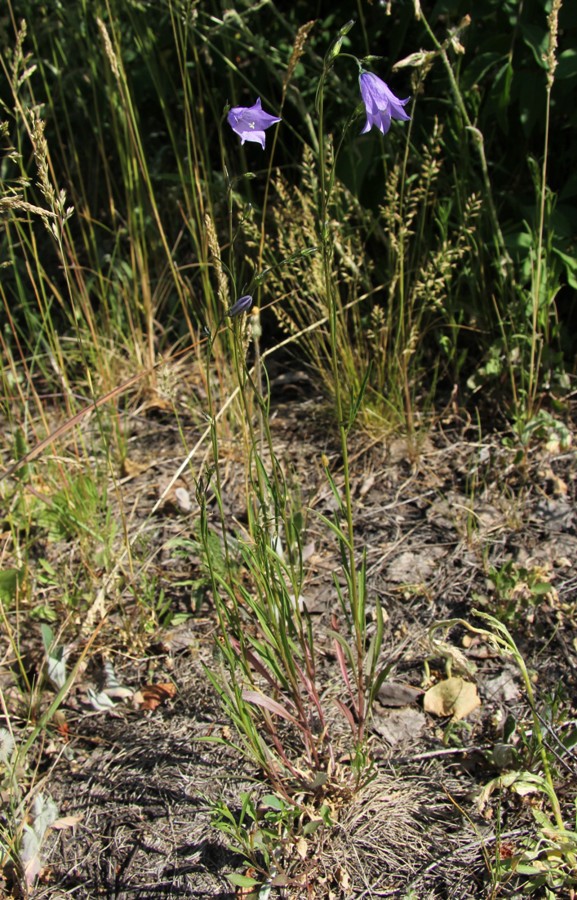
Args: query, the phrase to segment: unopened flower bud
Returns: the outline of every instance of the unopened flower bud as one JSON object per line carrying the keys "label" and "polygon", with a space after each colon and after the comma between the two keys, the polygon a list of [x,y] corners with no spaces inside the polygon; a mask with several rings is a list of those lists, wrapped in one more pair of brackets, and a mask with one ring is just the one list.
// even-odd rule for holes
{"label": "unopened flower bud", "polygon": [[252,296],[247,294],[239,298],[228,311],[227,315],[231,318],[238,316],[249,311],[253,302]]}

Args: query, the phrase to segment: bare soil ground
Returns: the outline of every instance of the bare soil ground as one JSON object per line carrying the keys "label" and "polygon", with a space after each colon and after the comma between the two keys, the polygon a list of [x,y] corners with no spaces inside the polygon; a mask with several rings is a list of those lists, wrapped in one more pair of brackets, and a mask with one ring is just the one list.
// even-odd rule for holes
{"label": "bare soil ground", "polygon": [[[577,758],[558,744],[575,724],[577,689],[577,474],[573,449],[536,441],[525,455],[506,447],[500,435],[480,436],[470,423],[452,417],[437,424],[413,453],[402,439],[387,442],[358,437],[352,451],[359,547],[366,547],[370,598],[380,601],[386,613],[385,660],[392,666],[372,723],[371,747],[376,766],[374,780],[341,811],[334,829],[324,829],[303,857],[296,854],[289,866],[300,886],[273,890],[271,896],[314,898],[374,897],[465,898],[493,896],[486,861],[514,853],[534,827],[529,805],[543,801],[498,791],[480,803],[481,791],[501,772],[532,764],[526,695],[517,668],[478,637],[468,642],[463,627],[441,635],[472,664],[465,678],[476,686],[481,704],[459,721],[424,710],[423,691],[446,678],[448,657],[428,640],[429,629],[438,621],[458,616],[475,624],[473,608],[497,614],[508,624],[533,675],[545,722],[556,694],[563,714],[547,724],[547,739],[557,764],[557,782],[569,823],[577,785]],[[116,898],[239,897],[225,875],[242,870],[242,859],[227,849],[223,836],[210,825],[211,802],[221,797],[237,810],[240,790],[259,790],[259,774],[232,750],[200,739],[226,733],[228,726],[204,669],[219,666],[214,647],[215,621],[209,593],[182,583],[201,579],[197,557],[175,554],[170,538],[193,535],[196,515],[193,489],[184,476],[144,531],[158,581],[172,610],[190,614],[185,623],[156,630],[147,643],[139,632],[130,640],[133,597],[111,614],[56,722],[37,752],[37,790],[49,793],[71,825],[50,833],[34,897]],[[303,507],[328,514],[332,501],[319,458],[325,453],[338,473],[339,459],[317,400],[277,402],[273,433],[290,484],[300,490]],[[171,420],[151,411],[132,420],[131,466],[122,494],[127,514],[145,518],[182,459],[182,445]],[[338,567],[336,547],[313,512],[308,515],[306,600],[330,678],[339,677],[327,635],[331,613],[338,611],[331,573]],[[224,481],[231,522],[244,517],[232,450]],[[90,699],[110,683],[110,664],[121,689],[104,709]],[[2,685],[10,708],[14,675],[6,652]],[[504,733],[514,719],[518,724],[507,748]],[[458,653],[454,655],[451,675],[459,675]],[[501,573],[500,583],[489,577],[491,568]],[[505,885],[498,896],[516,895]]]}

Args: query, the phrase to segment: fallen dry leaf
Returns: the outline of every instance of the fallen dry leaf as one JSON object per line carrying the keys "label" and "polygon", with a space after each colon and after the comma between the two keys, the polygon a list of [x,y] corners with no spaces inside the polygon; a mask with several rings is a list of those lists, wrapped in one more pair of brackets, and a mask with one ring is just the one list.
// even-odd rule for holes
{"label": "fallen dry leaf", "polygon": [[60,817],[56,821],[52,823],[51,827],[52,829],[61,830],[73,827],[81,822],[83,818],[82,814],[77,815],[72,815]]}
{"label": "fallen dry leaf", "polygon": [[432,576],[440,559],[446,555],[446,550],[441,547],[429,545],[422,551],[405,551],[396,556],[388,567],[388,578],[395,583],[406,584],[426,583],[427,579]]}
{"label": "fallen dry leaf", "polygon": [[380,703],[384,706],[391,707],[400,707],[407,706],[415,702],[423,694],[422,690],[409,685],[400,684],[395,682],[385,681],[380,687],[377,695]]}
{"label": "fallen dry leaf", "polygon": [[301,835],[298,839],[295,845],[295,848],[299,856],[304,860],[307,856],[308,846],[306,839]]}
{"label": "fallen dry leaf", "polygon": [[170,683],[146,684],[133,694],[133,705],[137,708],[148,710],[154,710],[163,703],[173,698],[176,693],[176,688],[174,684]]}
{"label": "fallen dry leaf", "polygon": [[148,463],[143,464],[133,460],[126,456],[122,461],[121,466],[121,474],[124,479],[132,479],[147,471],[150,467]]}
{"label": "fallen dry leaf", "polygon": [[175,481],[164,479],[158,484],[158,503],[161,504],[163,509],[175,511],[188,512],[192,509],[192,503],[191,494],[185,479],[178,479]]}
{"label": "fallen dry leaf", "polygon": [[184,512],[190,512],[192,509],[192,502],[190,492],[184,487],[176,487],[174,493],[176,503],[180,510]]}
{"label": "fallen dry leaf", "polygon": [[335,873],[336,878],[340,886],[343,891],[347,892],[350,886],[350,876],[347,870],[342,866],[338,866]]}
{"label": "fallen dry leaf", "polygon": [[408,707],[387,711],[385,715],[379,714],[375,715],[373,722],[373,728],[387,743],[394,747],[406,744],[414,744],[426,728],[426,718],[421,710]]}
{"label": "fallen dry leaf", "polygon": [[456,720],[464,718],[477,708],[481,703],[475,684],[455,676],[439,682],[425,692],[424,701],[425,712],[444,717],[451,716]]}
{"label": "fallen dry leaf", "polygon": [[359,494],[361,498],[365,496],[370,490],[373,486],[376,480],[375,474],[372,473],[365,477],[364,481],[359,490]]}

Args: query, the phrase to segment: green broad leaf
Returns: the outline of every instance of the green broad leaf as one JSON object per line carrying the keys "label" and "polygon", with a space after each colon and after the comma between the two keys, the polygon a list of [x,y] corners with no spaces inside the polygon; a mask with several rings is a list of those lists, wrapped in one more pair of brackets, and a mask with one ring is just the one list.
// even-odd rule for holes
{"label": "green broad leaf", "polygon": [[181,625],[193,617],[188,613],[177,613],[171,617],[170,621],[170,625],[174,627],[174,626]]}
{"label": "green broad leaf", "polygon": [[258,879],[238,873],[231,873],[225,876],[234,885],[240,887],[258,887],[262,882]]}
{"label": "green broad leaf", "polygon": [[38,620],[42,622],[57,622],[58,618],[58,613],[47,604],[43,604],[36,607],[29,613],[31,620]]}
{"label": "green broad leaf", "polygon": [[558,55],[557,67],[555,71],[555,78],[560,80],[577,77],[577,49],[573,48],[569,48]]}
{"label": "green broad leaf", "polygon": [[55,640],[55,636],[53,631],[49,625],[42,623],[40,629],[43,643],[46,653],[49,654],[53,646]]}
{"label": "green broad leaf", "polygon": [[315,819],[308,822],[303,826],[302,832],[305,837],[310,835],[315,834],[318,829],[324,825],[323,820],[319,818],[320,819]]}
{"label": "green broad leaf", "polygon": [[8,604],[15,598],[20,584],[22,582],[24,573],[22,569],[12,568],[8,568],[0,571],[0,602]]}
{"label": "green broad leaf", "polygon": [[57,579],[58,575],[56,569],[45,559],[41,558],[38,562],[39,567],[39,571],[37,575],[37,578],[40,583],[53,585],[58,583]]}
{"label": "green broad leaf", "polygon": [[545,595],[551,592],[551,584],[543,582],[534,584],[531,588],[531,593],[538,596]]}
{"label": "green broad leaf", "polygon": [[[369,684],[372,684],[378,660],[382,646],[384,627],[384,623],[381,605],[377,599],[375,609],[376,629],[371,639],[365,662],[365,671],[369,678]],[[373,693],[372,686],[371,688],[371,696]]]}
{"label": "green broad leaf", "polygon": [[561,251],[558,247],[554,247],[553,250],[557,255],[564,263],[568,270],[570,270],[575,273],[577,273],[577,257],[568,254]]}
{"label": "green broad leaf", "polygon": [[525,43],[532,51],[535,61],[539,67],[545,69],[547,65],[544,58],[547,52],[549,39],[547,31],[542,27],[525,22],[521,22],[521,29]]}
{"label": "green broad leaf", "polygon": [[536,807],[532,808],[532,813],[535,820],[541,828],[546,829],[550,832],[557,832],[555,827],[548,816]]}
{"label": "green broad leaf", "polygon": [[503,61],[503,53],[496,50],[489,50],[491,51],[480,52],[471,62],[463,74],[463,84],[469,90],[480,83],[486,75],[491,75],[496,66]]}
{"label": "green broad leaf", "polygon": [[527,230],[522,230],[524,231],[512,232],[505,236],[505,242],[508,249],[513,250],[517,250],[521,249],[525,250],[533,248],[534,242],[534,236]]}
{"label": "green broad leaf", "polygon": [[370,687],[370,699],[371,704],[377,696],[381,687],[391,672],[392,666],[391,664],[387,664],[376,674]]}
{"label": "green broad leaf", "polygon": [[317,772],[314,778],[309,784],[310,789],[314,790],[318,789],[322,787],[326,784],[328,779],[328,775],[324,772]]}
{"label": "green broad leaf", "polygon": [[577,746],[577,728],[573,728],[568,734],[565,734],[562,740],[563,745],[569,750]]}
{"label": "green broad leaf", "polygon": [[563,252],[554,246],[553,251],[562,261],[565,267],[565,272],[569,286],[577,291],[577,259]]}
{"label": "green broad leaf", "polygon": [[272,794],[266,794],[261,798],[260,803],[261,806],[265,806],[279,811],[283,811],[286,807],[285,802],[281,798],[276,795]]}
{"label": "green broad leaf", "polygon": [[543,866],[535,864],[535,865],[520,863],[516,866],[515,870],[518,874],[527,875],[536,875],[543,876]]}

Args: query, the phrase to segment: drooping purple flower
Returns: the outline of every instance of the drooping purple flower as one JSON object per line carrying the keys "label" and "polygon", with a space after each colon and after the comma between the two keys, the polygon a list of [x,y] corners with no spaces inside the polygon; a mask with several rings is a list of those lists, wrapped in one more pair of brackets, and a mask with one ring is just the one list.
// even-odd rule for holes
{"label": "drooping purple flower", "polygon": [[410,98],[401,100],[394,95],[385,82],[372,73],[362,72],[359,79],[361,95],[365,105],[367,118],[365,126],[361,133],[367,133],[374,124],[383,134],[387,133],[390,127],[392,119],[409,120],[410,116],[405,111],[403,107],[408,103]]}
{"label": "drooping purple flower", "polygon": [[240,136],[242,145],[247,141],[258,142],[265,149],[265,130],[274,124],[281,122],[280,118],[271,115],[262,110],[261,99],[258,97],[253,107],[232,107],[228,113],[227,120],[234,132]]}
{"label": "drooping purple flower", "polygon": [[239,298],[228,311],[227,315],[232,318],[249,311],[253,302],[253,297],[247,294]]}

